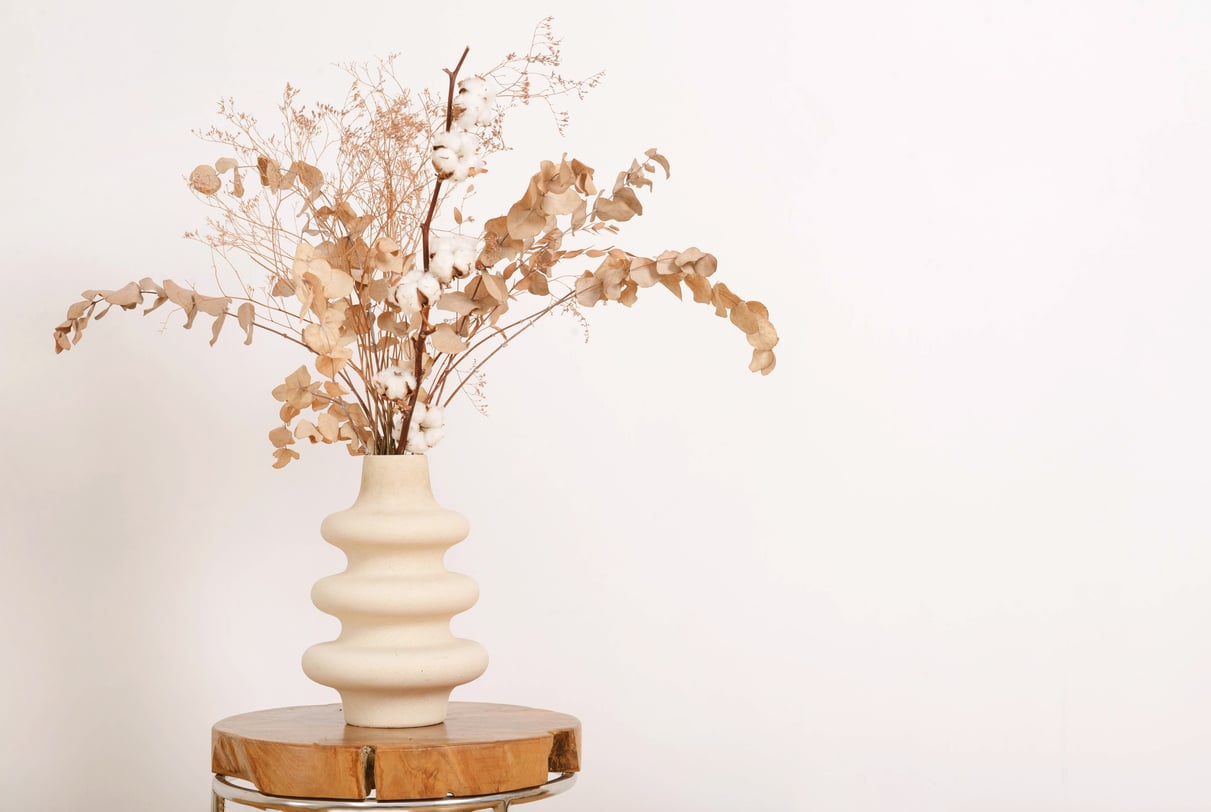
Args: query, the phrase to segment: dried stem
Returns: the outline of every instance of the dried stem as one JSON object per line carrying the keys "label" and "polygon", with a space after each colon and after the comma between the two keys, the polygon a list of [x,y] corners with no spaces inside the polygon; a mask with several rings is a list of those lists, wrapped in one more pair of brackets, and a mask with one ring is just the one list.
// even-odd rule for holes
{"label": "dried stem", "polygon": [[[421,310],[421,324],[416,336],[414,347],[414,368],[415,386],[409,399],[408,407],[403,417],[400,435],[396,449],[397,454],[405,453],[407,440],[420,392],[426,341],[429,333],[429,303],[425,302]],[[430,267],[430,235],[432,223],[439,199],[443,180],[439,177],[435,182],[425,221],[421,227],[423,268],[427,272]],[[446,108],[445,132],[449,132],[453,122],[453,102],[458,74],[469,52],[469,46],[466,46],[454,69],[444,69],[449,77]]]}
{"label": "dried stem", "polygon": [[[570,292],[553,304],[523,320],[518,320],[525,325],[512,335],[505,335],[500,345],[492,350],[486,357],[476,363],[444,402],[443,406],[449,405],[468,380],[472,378],[481,368],[489,360],[512,340],[523,333],[531,327],[540,319],[549,313],[556,307],[570,300],[575,296],[575,292]],[[480,344],[492,338],[504,334],[503,329],[495,335],[484,339]],[[456,362],[443,372],[443,377],[453,370]],[[466,357],[465,353],[460,359]]]}

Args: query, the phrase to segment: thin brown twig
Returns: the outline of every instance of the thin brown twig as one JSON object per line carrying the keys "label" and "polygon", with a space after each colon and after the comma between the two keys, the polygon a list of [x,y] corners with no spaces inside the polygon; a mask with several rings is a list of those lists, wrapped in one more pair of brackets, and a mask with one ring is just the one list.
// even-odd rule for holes
{"label": "thin brown twig", "polygon": [[[504,338],[499,346],[495,348],[486,356],[472,367],[462,379],[459,384],[451,393],[442,405],[443,407],[448,405],[463,387],[467,380],[470,380],[479,369],[498,352],[508,345],[514,339],[519,336],[531,327],[558,305],[569,300],[574,296],[576,292],[571,292],[544,310],[540,311],[521,321],[526,323],[515,333]],[[489,336],[485,341],[497,336]],[[453,369],[452,365],[447,372]]]}
{"label": "thin brown twig", "polygon": [[[409,399],[409,405],[402,421],[400,436],[396,448],[397,455],[405,453],[407,440],[420,392],[420,384],[423,374],[423,363],[425,355],[425,344],[429,331],[429,305],[426,301],[421,308],[421,324],[417,332],[414,348],[414,365],[415,387]],[[422,242],[422,260],[424,271],[428,273],[430,266],[430,230],[442,187],[442,178],[436,179],[426,218],[421,228]],[[444,69],[449,78],[446,109],[445,132],[450,132],[453,121],[453,100],[458,74],[470,50],[467,45],[453,70]]]}

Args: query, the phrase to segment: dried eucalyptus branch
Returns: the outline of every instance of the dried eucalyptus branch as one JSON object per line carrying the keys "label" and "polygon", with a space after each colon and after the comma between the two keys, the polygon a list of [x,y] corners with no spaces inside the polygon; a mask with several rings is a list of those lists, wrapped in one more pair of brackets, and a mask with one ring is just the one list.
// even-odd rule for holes
{"label": "dried eucalyptus branch", "polygon": [[[198,134],[230,153],[189,173],[188,184],[215,212],[205,233],[187,233],[219,254],[242,296],[209,296],[169,280],[142,279],[117,289],[85,291],[55,330],[56,353],[74,347],[91,321],[102,319],[111,308],[155,310],[168,302],[179,308],[189,329],[199,313],[211,317],[212,346],[229,318],[237,322],[248,344],[258,328],[305,348],[318,380],[302,365],[273,390],[282,424],[269,433],[277,468],[297,458],[296,441],[346,443],[350,454],[423,454],[445,435],[444,409],[462,391],[479,391],[484,364],[549,313],[613,302],[633,305],[640,289],[661,285],[677,296],[708,305],[743,331],[753,350],[750,369],[767,375],[774,367],[778,337],[763,303],[741,299],[721,283],[713,283],[716,258],[694,247],[643,257],[617,247],[569,246],[572,240],[619,234],[620,225],[644,213],[639,194],[652,188],[657,167],[668,177],[669,161],[650,148],[617,175],[608,193],[595,187],[594,170],[577,159],[541,162],[522,195],[505,213],[478,224],[456,205],[445,220],[450,190],[462,186],[464,207],[487,157],[504,147],[504,117],[512,105],[585,94],[601,76],[572,81],[559,76],[559,44],[547,19],[540,23],[527,53],[511,55],[485,74],[459,79],[470,48],[448,69],[445,96],[408,91],[394,76],[394,56],[373,65],[346,66],[353,83],[342,105],[299,103],[299,91],[287,84],[281,105],[282,132],[268,135],[228,98],[218,108],[224,123]],[[557,277],[556,269],[588,259],[598,261],[595,268]],[[508,310],[529,304],[523,316],[501,323]],[[562,131],[567,115],[551,108]],[[260,184],[255,192],[245,185],[246,174]],[[226,289],[214,263],[220,294]]]}

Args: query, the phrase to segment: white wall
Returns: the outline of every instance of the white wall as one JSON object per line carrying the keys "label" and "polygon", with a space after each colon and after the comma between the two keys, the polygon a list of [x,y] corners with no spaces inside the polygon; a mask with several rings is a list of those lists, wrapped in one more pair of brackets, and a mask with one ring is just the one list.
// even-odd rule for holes
{"label": "white wall", "polygon": [[[792,810],[1191,810],[1211,807],[1206,768],[1211,752],[1211,523],[1207,515],[1211,246],[1211,6],[1201,2],[755,3],[724,13],[619,1],[561,13],[569,74],[609,71],[562,141],[536,121],[488,177],[507,196],[519,193],[534,161],[568,151],[608,174],[652,144],[674,161],[627,245],[653,250],[697,244],[720,256],[720,279],[768,304],[783,337],[778,370],[766,380],[750,376],[740,333],[656,291],[631,312],[594,312],[591,343],[556,321],[502,357],[491,377],[492,417],[456,411],[450,438],[431,457],[438,498],[469,516],[474,532],[449,561],[481,582],[483,599],[456,627],[491,650],[490,671],[455,697],[546,706],[579,715],[586,729],[583,782],[550,810],[778,808]],[[267,108],[288,79],[313,97],[333,98],[344,82],[331,64],[401,51],[409,78],[433,85],[464,43],[485,61],[522,46],[547,6],[313,2],[176,4],[127,1],[23,4],[3,12],[4,295],[3,549],[0,789],[12,809],[152,809],[139,787],[183,809],[206,803],[210,724],[227,714],[334,699],[302,676],[297,657],[336,626],[308,604],[309,585],[341,564],[317,534],[320,518],[352,501],[357,465],[340,451],[308,448],[300,465],[273,472],[266,437],[277,412],[268,390],[301,361],[285,346],[222,340],[114,313],[75,351],[55,359],[49,332],[78,291],[149,276],[207,281],[207,256],[178,236],[204,217],[180,177],[214,151],[189,134],[210,122],[220,94]]]}

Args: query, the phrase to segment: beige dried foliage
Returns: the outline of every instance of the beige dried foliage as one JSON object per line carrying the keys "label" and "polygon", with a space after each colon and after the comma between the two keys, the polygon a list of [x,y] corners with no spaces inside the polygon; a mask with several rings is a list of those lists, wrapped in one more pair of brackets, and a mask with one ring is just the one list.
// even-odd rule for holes
{"label": "beige dried foliage", "polygon": [[451,323],[442,323],[437,325],[430,337],[433,348],[438,352],[454,355],[464,352],[468,349],[468,345],[458,334]]}
{"label": "beige dried foliage", "polygon": [[510,232],[507,215],[490,219],[486,222],[483,236],[484,247],[477,259],[477,265],[482,268],[491,268],[501,261],[514,259],[518,256],[525,246],[524,240],[513,236]]}
{"label": "beige dried foliage", "polygon": [[543,272],[536,270],[527,275],[523,281],[524,289],[530,293],[539,296],[550,296],[550,288],[548,280]]}
{"label": "beige dried foliage", "polygon": [[[767,375],[774,367],[778,337],[763,303],[743,300],[713,278],[717,258],[695,247],[647,256],[631,253],[611,243],[621,224],[643,215],[656,171],[669,177],[669,161],[653,148],[633,158],[605,194],[595,184],[593,168],[574,157],[541,161],[519,197],[502,215],[468,212],[474,189],[439,180],[429,160],[434,136],[453,127],[446,101],[463,65],[446,71],[450,78],[441,92],[402,90],[392,57],[376,64],[346,66],[352,84],[342,104],[303,104],[296,89],[287,84],[280,107],[282,130],[270,133],[228,99],[220,103],[221,122],[201,134],[222,154],[190,172],[188,184],[212,210],[208,231],[187,234],[212,249],[220,288],[215,296],[172,280],[141,279],[116,289],[85,291],[54,331],[56,353],[74,347],[91,321],[101,318],[113,307],[151,312],[167,303],[181,312],[186,329],[201,315],[209,320],[212,345],[231,316],[248,345],[258,330],[291,342],[311,357],[272,390],[281,424],[269,432],[275,468],[299,458],[295,441],[346,445],[351,454],[404,452],[391,430],[398,413],[407,431],[417,402],[445,406],[462,393],[482,409],[483,366],[498,352],[550,313],[567,313],[584,323],[581,309],[611,303],[633,306],[642,290],[659,285],[682,299],[683,289],[740,328],[753,351],[749,369]],[[583,96],[600,78],[561,79],[558,43],[544,19],[529,50],[477,74],[498,85],[499,108],[488,126],[477,132],[485,159],[505,148],[503,123],[516,105],[547,104],[561,131],[568,118],[554,105],[565,96]],[[475,239],[472,267],[460,265],[440,281],[430,269],[438,239],[456,235]],[[421,384],[402,399],[391,399],[373,383],[377,374],[404,368]],[[257,183],[245,190],[243,174],[254,169]],[[226,192],[220,176],[231,174]]]}
{"label": "beige dried foliage", "polygon": [[142,303],[142,296],[138,283],[131,282],[122,288],[116,291],[105,292],[103,295],[105,300],[113,305],[117,305],[126,309],[134,308]]}
{"label": "beige dried foliage", "polygon": [[293,459],[299,459],[300,455],[292,449],[284,448],[278,448],[273,454],[275,461],[273,465],[274,468],[282,468]]}
{"label": "beige dried foliage", "polygon": [[259,155],[256,160],[261,185],[268,188],[272,192],[281,192],[283,185],[283,180],[280,165],[274,160],[263,155]]}
{"label": "beige dried foliage", "polygon": [[204,195],[215,195],[221,188],[222,184],[218,174],[213,167],[204,164],[196,167],[189,176],[189,185],[196,191]]}
{"label": "beige dried foliage", "polygon": [[474,300],[463,291],[451,291],[443,294],[434,305],[436,309],[454,313],[460,316],[464,316],[474,311],[477,306]]}
{"label": "beige dried foliage", "polygon": [[243,302],[237,310],[237,319],[240,326],[244,331],[246,336],[244,344],[249,346],[252,342],[253,330],[255,318],[255,305],[250,302]]}
{"label": "beige dried foliage", "polygon": [[272,445],[276,448],[281,448],[294,443],[294,438],[289,428],[285,426],[280,426],[270,431],[269,438]]}
{"label": "beige dried foliage", "polygon": [[[309,195],[316,195],[323,183],[323,174],[317,167],[300,160],[294,160],[291,165],[291,172],[295,173]],[[342,201],[344,207],[348,208],[347,202]]]}
{"label": "beige dried foliage", "polygon": [[[698,303],[709,304],[712,302],[712,288],[710,283],[705,277],[694,274],[686,274],[682,279],[687,287],[691,290],[693,296],[693,300]],[[677,296],[681,297],[679,291]]]}
{"label": "beige dried foliage", "polygon": [[506,217],[508,234],[516,240],[523,241],[539,234],[547,227],[549,215],[543,208],[545,193],[532,181],[525,195],[511,207]]}
{"label": "beige dried foliage", "polygon": [[623,222],[643,213],[642,204],[632,189],[624,187],[616,192],[612,198],[603,196],[596,198],[593,211],[596,218],[603,221],[612,220]]}
{"label": "beige dried foliage", "polygon": [[300,409],[308,407],[313,400],[313,389],[308,369],[305,365],[300,367],[288,376],[283,383],[273,389],[271,394],[277,400],[284,402],[293,407]]}

